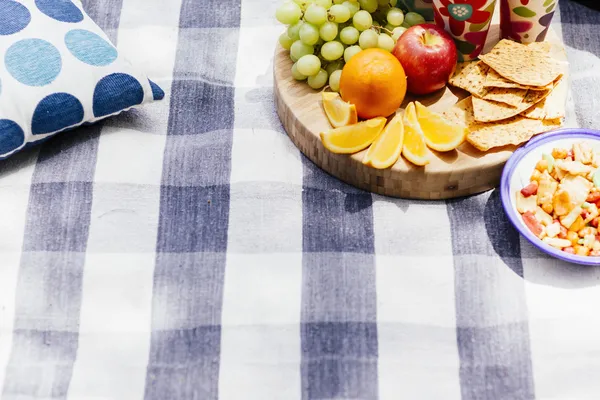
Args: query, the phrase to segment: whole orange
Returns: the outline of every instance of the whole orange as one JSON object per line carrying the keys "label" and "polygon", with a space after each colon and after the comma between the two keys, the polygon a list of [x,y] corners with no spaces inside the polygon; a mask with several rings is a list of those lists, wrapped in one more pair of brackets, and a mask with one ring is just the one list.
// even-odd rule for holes
{"label": "whole orange", "polygon": [[372,48],[361,51],[353,56],[343,68],[340,80],[340,94],[343,100],[355,105],[359,117],[366,119],[377,117],[387,117],[396,111],[400,106],[406,94],[407,86],[407,79],[403,68],[399,61],[390,53],[382,49]]}

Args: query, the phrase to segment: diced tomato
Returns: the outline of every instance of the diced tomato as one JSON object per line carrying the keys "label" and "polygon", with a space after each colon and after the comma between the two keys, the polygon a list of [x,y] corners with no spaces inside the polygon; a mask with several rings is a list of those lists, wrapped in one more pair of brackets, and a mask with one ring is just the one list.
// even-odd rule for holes
{"label": "diced tomato", "polygon": [[597,192],[591,192],[588,196],[586,200],[587,202],[591,203],[595,203],[599,201],[600,201],[600,191],[595,191]]}
{"label": "diced tomato", "polygon": [[[521,194],[526,198],[537,194],[538,188],[538,184],[535,180],[521,190]],[[600,196],[599,199],[600,201]]]}
{"label": "diced tomato", "polygon": [[568,248],[564,248],[563,251],[570,254],[575,254],[575,249],[572,247],[566,247]]}
{"label": "diced tomato", "polygon": [[535,235],[539,237],[543,231],[543,227],[541,223],[537,220],[535,216],[531,211],[526,211],[528,212],[523,213],[522,216],[524,222],[527,226]]}
{"label": "diced tomato", "polygon": [[589,217],[589,212],[587,210],[583,210],[581,214],[581,216],[584,220],[587,219],[588,215]]}
{"label": "diced tomato", "polygon": [[568,230],[562,225],[560,227],[560,231],[558,235],[558,237],[562,239],[566,239],[567,237]]}
{"label": "diced tomato", "polygon": [[574,154],[572,149],[568,151],[567,154],[567,158],[571,158],[572,161],[574,158]]}
{"label": "diced tomato", "polygon": [[595,217],[597,218],[592,219],[590,223],[593,227],[598,228],[598,227],[600,223],[600,217]]}
{"label": "diced tomato", "polygon": [[596,204],[597,208],[600,208],[600,201],[598,201],[594,204]]}

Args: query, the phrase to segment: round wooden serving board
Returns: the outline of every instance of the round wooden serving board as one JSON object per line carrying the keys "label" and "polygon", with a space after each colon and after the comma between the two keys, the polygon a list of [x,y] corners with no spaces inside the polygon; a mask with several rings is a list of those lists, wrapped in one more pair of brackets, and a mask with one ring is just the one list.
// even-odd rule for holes
{"label": "round wooden serving board", "polygon": [[[308,158],[325,171],[347,183],[362,189],[387,196],[417,199],[445,199],[459,197],[483,192],[498,186],[504,165],[516,148],[512,146],[486,152],[479,151],[466,142],[455,151],[440,153],[433,151],[430,163],[424,167],[417,167],[401,157],[393,167],[384,170],[380,170],[365,166],[361,161],[366,150],[352,155],[335,154],[325,149],[321,142],[319,133],[331,128],[322,108],[321,95],[320,91],[311,89],[305,82],[298,82],[291,75],[290,71],[292,64],[287,51],[278,45],[274,61],[274,93],[277,112],[288,135],[292,141]],[[417,100],[437,112],[442,112],[467,96],[467,92],[454,88],[449,87],[431,95],[419,98],[408,96],[402,105],[400,111],[411,101]],[[560,60],[566,60],[563,43],[551,29],[546,40],[553,44],[553,56]],[[499,41],[499,27],[496,20],[491,27],[485,52]]]}

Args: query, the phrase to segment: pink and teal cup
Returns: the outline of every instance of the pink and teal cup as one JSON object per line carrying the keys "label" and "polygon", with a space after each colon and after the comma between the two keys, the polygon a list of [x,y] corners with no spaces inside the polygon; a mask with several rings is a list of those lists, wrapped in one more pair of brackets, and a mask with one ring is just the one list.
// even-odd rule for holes
{"label": "pink and teal cup", "polygon": [[496,3],[496,0],[433,0],[435,21],[437,25],[444,28],[454,38],[458,51],[459,61],[469,61],[477,58],[483,50],[489,31]]}
{"label": "pink and teal cup", "polygon": [[522,43],[528,43],[544,41],[554,15],[558,0],[501,0],[501,30],[502,38],[510,39]]}

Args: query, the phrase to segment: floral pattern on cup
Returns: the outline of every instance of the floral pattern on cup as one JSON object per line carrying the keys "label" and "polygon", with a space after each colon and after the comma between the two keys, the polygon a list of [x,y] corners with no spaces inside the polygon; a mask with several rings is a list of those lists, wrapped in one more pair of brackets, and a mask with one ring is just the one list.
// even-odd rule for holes
{"label": "floral pattern on cup", "polygon": [[434,18],[437,25],[442,27],[452,35],[456,43],[459,54],[459,61],[466,61],[476,59],[481,53],[486,42],[493,13],[495,8],[496,0],[434,0]]}
{"label": "floral pattern on cup", "polygon": [[544,41],[553,18],[558,0],[501,0],[501,24],[502,38],[507,38],[522,43],[527,43]]}

